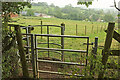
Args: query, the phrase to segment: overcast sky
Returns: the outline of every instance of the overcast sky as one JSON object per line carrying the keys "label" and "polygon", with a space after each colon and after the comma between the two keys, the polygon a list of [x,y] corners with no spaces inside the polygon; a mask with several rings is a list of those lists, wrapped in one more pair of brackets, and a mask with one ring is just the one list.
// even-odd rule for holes
{"label": "overcast sky", "polygon": [[[60,7],[64,7],[65,5],[72,4],[72,6],[77,7],[81,6],[79,7],[84,7],[86,6],[77,5],[77,1],[79,0],[35,0],[32,2],[46,2],[50,5],[52,3],[55,5]],[[94,0],[92,4],[92,5],[89,6],[89,8],[103,8],[101,9],[106,8],[114,8],[109,6],[113,6],[114,4],[114,0]],[[118,6],[118,3],[120,0],[115,0]],[[119,5],[120,5],[120,4],[119,3]]]}

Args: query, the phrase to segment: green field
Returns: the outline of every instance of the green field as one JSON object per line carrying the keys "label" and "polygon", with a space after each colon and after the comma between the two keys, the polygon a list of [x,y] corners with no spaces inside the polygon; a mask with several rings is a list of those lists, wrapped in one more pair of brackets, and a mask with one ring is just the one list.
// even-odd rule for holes
{"label": "green field", "polygon": [[[65,25],[65,35],[69,35],[78,36],[89,36],[90,38],[90,42],[94,42],[95,37],[98,37],[98,45],[100,46],[104,46],[105,36],[106,38],[106,33],[103,31],[107,28],[108,24],[109,23],[97,22],[91,22],[81,21],[73,20],[69,20],[54,18],[49,18],[33,17],[17,17],[19,18],[14,18],[12,19],[17,21],[16,25],[17,24],[20,24],[25,26],[32,25],[39,25],[41,24],[41,20],[43,21],[43,25],[61,25],[61,23],[64,23]],[[77,39],[65,38],[65,42],[64,40],[65,45],[65,49],[72,49],[79,50],[83,49],[84,50],[86,49],[86,45],[82,45],[87,41],[84,39]],[[76,61],[76,59],[80,60],[82,59],[79,57],[77,57],[82,55],[79,53],[75,53],[69,52],[71,53],[65,52],[65,61]],[[61,29],[60,28],[50,27],[50,34],[55,34],[60,35],[61,33],[60,34]],[[50,42],[53,43],[59,43],[60,45],[61,38],[50,38]],[[35,34],[40,34],[41,32],[41,27],[37,27],[31,32]],[[42,40],[40,36],[38,39],[38,43],[45,42],[47,42],[47,37],[43,37]],[[55,53],[50,53],[51,58],[52,57],[55,57],[60,59],[60,55]],[[47,52],[43,53],[39,53],[39,56],[47,57]],[[47,27],[43,27],[43,34],[47,34]],[[50,48],[61,48],[58,46],[54,45],[50,45]],[[37,46],[47,48],[47,45],[39,45]],[[113,44],[111,45],[115,47],[116,43],[113,39]],[[92,46],[90,46],[89,49],[89,53],[91,52]],[[77,35],[76,34],[76,23],[77,25],[77,33],[78,31]],[[98,53],[101,53],[101,50],[98,50]],[[86,27],[86,35],[85,34],[85,25]],[[22,30],[23,33],[26,31]],[[92,27],[93,25],[93,29],[92,31]],[[73,55],[76,54],[78,55]]]}

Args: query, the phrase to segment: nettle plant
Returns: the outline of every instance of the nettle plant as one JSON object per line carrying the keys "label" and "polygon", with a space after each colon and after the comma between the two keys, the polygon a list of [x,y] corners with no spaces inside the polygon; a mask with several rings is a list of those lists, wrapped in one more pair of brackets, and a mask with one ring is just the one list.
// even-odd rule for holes
{"label": "nettle plant", "polygon": [[[86,76],[82,77],[79,78],[98,78],[99,72],[103,69],[111,66],[109,65],[103,65],[102,62],[102,54],[100,53],[98,53],[103,51],[99,51],[99,52],[97,52],[96,58],[91,51],[91,53],[90,53],[88,57],[86,57],[88,60],[88,64],[83,70],[82,68],[82,73],[79,74],[83,74]],[[105,75],[104,73],[105,78],[117,78],[118,74],[118,69],[117,71],[116,67],[112,66],[114,67],[111,69],[106,69],[105,71]],[[111,56],[110,58],[109,56],[108,63],[112,63],[116,65],[118,67],[119,67],[118,62],[118,58],[116,57]],[[81,71],[81,69],[76,67],[72,68],[73,73],[72,71],[73,75]],[[91,66],[92,64],[93,68],[91,70]],[[74,77],[76,76],[72,76],[70,77]]]}

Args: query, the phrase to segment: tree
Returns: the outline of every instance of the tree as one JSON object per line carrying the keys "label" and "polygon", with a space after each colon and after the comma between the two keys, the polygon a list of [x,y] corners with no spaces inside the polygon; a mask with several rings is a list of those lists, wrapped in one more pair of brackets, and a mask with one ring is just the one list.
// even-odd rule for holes
{"label": "tree", "polygon": [[7,28],[7,24],[10,18],[10,13],[14,13],[15,15],[15,13],[19,14],[21,10],[23,10],[25,6],[29,7],[30,9],[31,5],[29,2],[2,2],[2,15],[5,15],[1,18],[3,18],[3,22],[6,24],[5,28],[6,26]]}
{"label": "tree", "polygon": [[119,12],[120,10],[116,5],[116,4],[115,0],[114,1],[114,6]]}
{"label": "tree", "polygon": [[95,14],[93,14],[92,17],[92,21],[97,21],[99,19],[99,15]]}
{"label": "tree", "polygon": [[[77,4],[84,5],[86,5],[88,7],[90,5],[92,5],[92,1],[95,1],[93,0],[87,0],[89,1],[85,0],[78,0]],[[114,6],[119,12],[120,10],[116,5],[116,1],[114,0]]]}
{"label": "tree", "polygon": [[54,12],[52,8],[48,8],[48,14],[50,15],[54,14]]}
{"label": "tree", "polygon": [[48,4],[45,2],[38,2],[38,5],[41,6],[48,7]]}
{"label": "tree", "polygon": [[78,0],[77,4],[84,5],[86,5],[88,7],[90,5],[92,5],[92,1],[94,0]]}
{"label": "tree", "polygon": [[59,18],[63,15],[62,14],[60,9],[57,5],[54,10],[54,16]]}
{"label": "tree", "polygon": [[34,11],[32,9],[28,9],[27,12],[27,14],[25,15],[30,16],[34,16]]}
{"label": "tree", "polygon": [[55,7],[55,5],[53,3],[49,6],[51,7]]}
{"label": "tree", "polygon": [[110,14],[106,14],[104,17],[104,19],[106,22],[110,22],[114,21],[114,17]]}
{"label": "tree", "polygon": [[[3,72],[3,78],[9,77],[9,73],[10,73],[11,69],[15,68],[14,67],[13,63],[16,64],[18,63],[14,63],[16,56],[12,55],[14,56],[11,55],[14,54],[13,47],[14,49],[15,41],[15,36],[14,32],[16,31],[12,32],[10,31],[8,27],[8,22],[10,19],[10,13],[14,13],[15,15],[15,13],[19,14],[21,10],[23,10],[25,6],[29,7],[30,9],[31,5],[30,2],[2,2],[2,13],[3,17],[1,18],[3,18],[2,31],[2,52],[3,56],[2,61],[3,65],[2,63],[3,68],[2,66]],[[22,66],[22,70],[24,70],[25,68],[26,72],[24,71],[22,71],[26,74],[23,74],[23,77],[29,77],[28,70],[27,66]],[[10,71],[8,69],[7,71],[5,70],[9,68],[9,66],[10,68],[11,66]],[[12,51],[11,54],[7,54],[10,53],[11,50]],[[8,76],[4,76],[7,74],[8,74]],[[23,63],[26,64],[26,62]],[[10,63],[12,64],[7,64]]]}

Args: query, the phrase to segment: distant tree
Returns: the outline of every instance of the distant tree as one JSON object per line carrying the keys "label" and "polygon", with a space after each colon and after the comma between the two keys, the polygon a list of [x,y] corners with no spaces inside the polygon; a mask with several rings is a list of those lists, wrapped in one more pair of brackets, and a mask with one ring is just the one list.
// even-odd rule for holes
{"label": "distant tree", "polygon": [[38,4],[33,2],[32,5],[33,6],[40,6]]}
{"label": "distant tree", "polygon": [[106,14],[104,17],[104,21],[109,22],[115,21],[114,20],[114,19],[113,15],[109,14]]}
{"label": "distant tree", "polygon": [[48,8],[48,13],[49,15],[53,15],[54,13],[53,9],[52,8]]}
{"label": "distant tree", "polygon": [[79,13],[78,18],[78,20],[85,20],[86,18],[86,17],[83,13]]}
{"label": "distant tree", "polygon": [[62,15],[61,10],[57,5],[54,10],[54,16],[58,18],[61,18]]}
{"label": "distant tree", "polygon": [[48,4],[45,2],[38,2],[38,5],[41,6],[48,7]]}
{"label": "distant tree", "polygon": [[72,9],[72,5],[70,4],[66,5],[64,8],[63,7],[61,11],[65,13],[70,13]]}
{"label": "distant tree", "polygon": [[53,3],[49,6],[51,7],[55,7],[55,5]]}
{"label": "distant tree", "polygon": [[[39,10],[36,8],[35,12],[39,12],[47,14],[52,15],[58,18],[69,19],[80,20],[84,20],[95,21],[99,19],[102,19],[103,21],[105,13],[103,10],[90,9],[86,9],[88,10],[78,7],[74,7],[70,4],[69,4],[62,8],[59,7],[54,5],[54,4],[49,5],[47,4],[45,5],[48,5],[48,8],[47,6],[46,8],[44,3],[44,6],[38,6],[40,7]],[[40,1],[39,4],[42,4],[43,5]],[[114,14],[115,16],[117,15],[115,14]],[[113,16],[113,13],[112,14]]]}
{"label": "distant tree", "polygon": [[34,16],[34,10],[30,9],[28,9],[27,12],[27,14],[25,15],[30,16]]}
{"label": "distant tree", "polygon": [[93,14],[92,17],[92,21],[97,21],[99,19],[99,15],[97,14]]}

